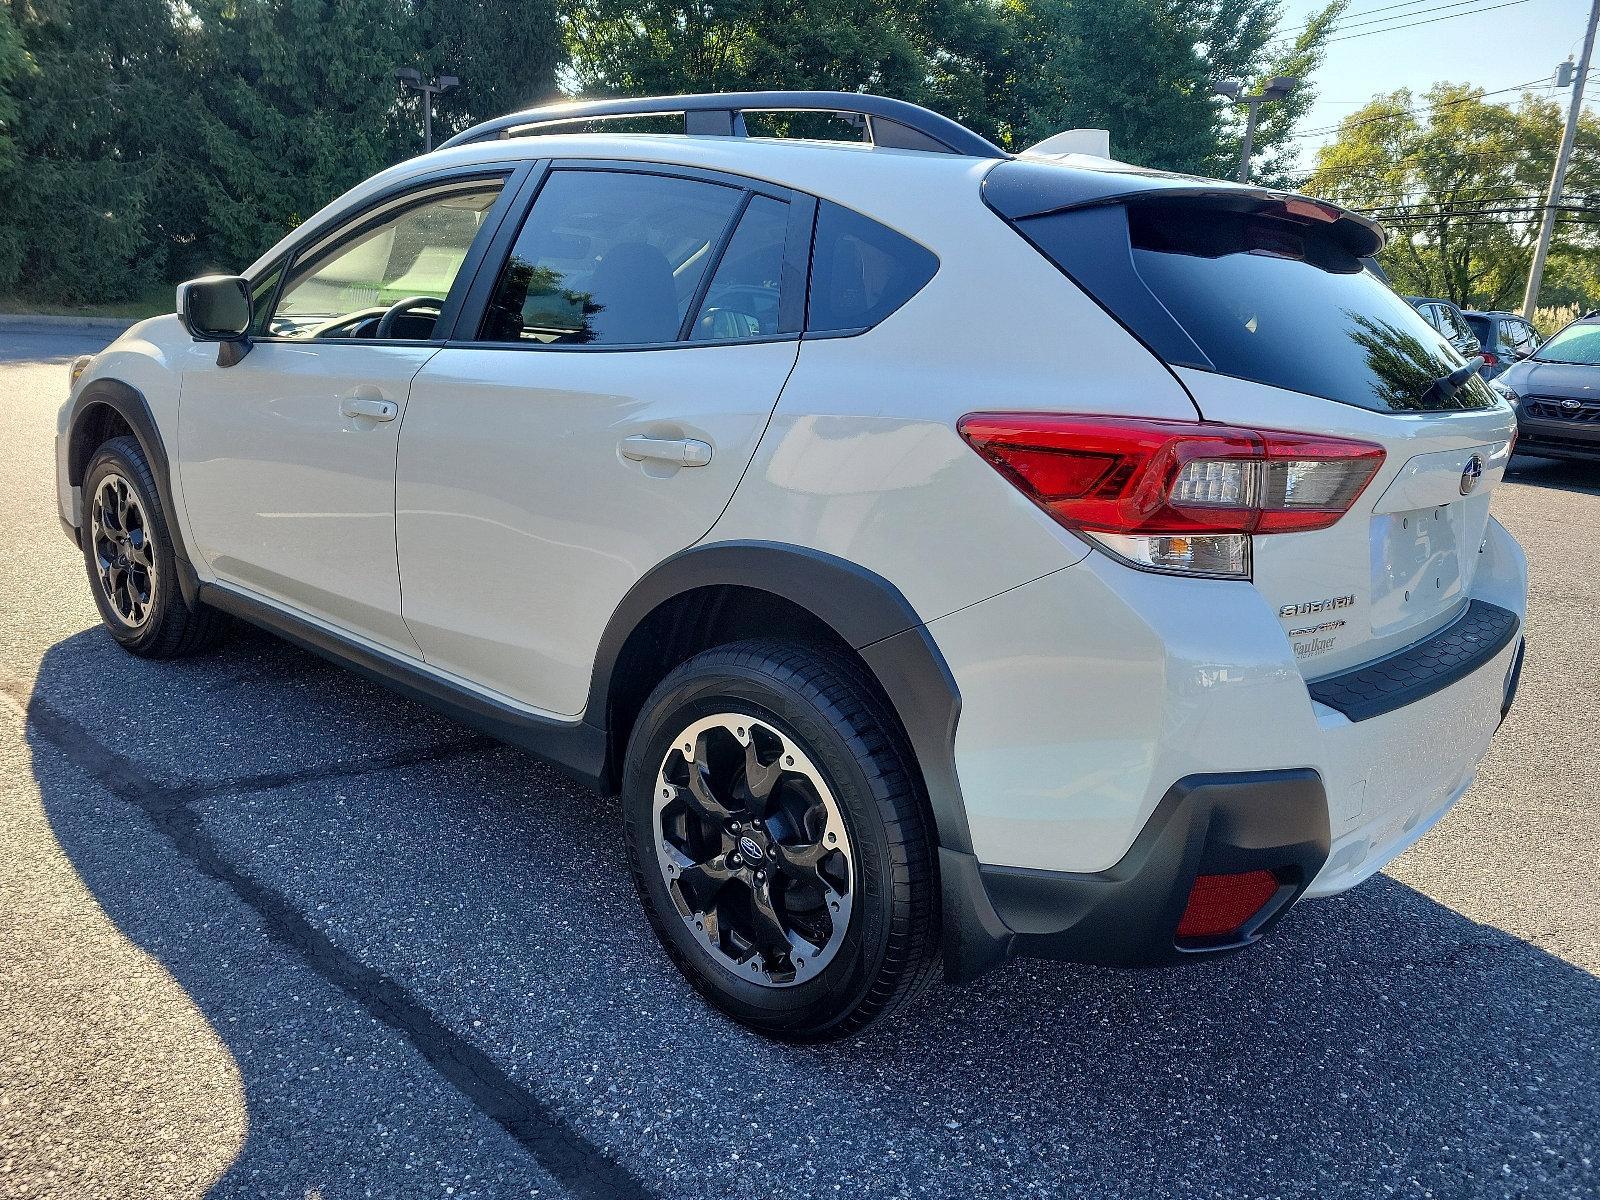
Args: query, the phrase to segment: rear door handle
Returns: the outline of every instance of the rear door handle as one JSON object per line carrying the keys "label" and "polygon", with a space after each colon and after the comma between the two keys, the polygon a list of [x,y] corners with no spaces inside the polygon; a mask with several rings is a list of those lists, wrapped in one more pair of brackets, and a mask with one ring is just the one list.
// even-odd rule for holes
{"label": "rear door handle", "polygon": [[676,439],[653,438],[641,435],[635,435],[623,439],[619,447],[624,457],[632,461],[655,461],[683,467],[700,467],[710,464],[714,448],[705,441],[690,438]]}
{"label": "rear door handle", "polygon": [[346,417],[370,419],[379,422],[393,421],[399,414],[398,404],[387,400],[350,396],[342,399],[340,412]]}

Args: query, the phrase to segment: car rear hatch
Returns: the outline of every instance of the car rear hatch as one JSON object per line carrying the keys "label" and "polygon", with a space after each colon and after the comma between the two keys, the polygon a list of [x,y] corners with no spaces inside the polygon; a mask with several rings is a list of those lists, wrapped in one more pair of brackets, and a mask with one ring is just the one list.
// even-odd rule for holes
{"label": "car rear hatch", "polygon": [[1331,205],[1286,193],[1128,169],[1023,161],[1001,164],[985,181],[985,198],[1000,215],[1164,361],[1186,386],[1205,424],[1350,440],[1383,448],[1382,463],[1343,514],[1322,528],[1252,536],[1248,575],[1276,612],[1302,671],[1310,680],[1342,672],[1405,648],[1458,618],[1466,609],[1489,517],[1490,497],[1508,462],[1515,417],[1452,347],[1371,268],[1383,234],[1372,222]]}

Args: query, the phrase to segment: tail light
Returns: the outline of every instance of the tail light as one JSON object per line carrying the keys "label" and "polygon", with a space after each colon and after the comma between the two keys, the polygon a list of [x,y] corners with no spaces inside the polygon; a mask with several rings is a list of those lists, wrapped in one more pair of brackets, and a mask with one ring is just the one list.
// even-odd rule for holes
{"label": "tail light", "polygon": [[1491,367],[1497,366],[1499,361],[1498,356],[1488,350],[1484,350],[1479,352],[1483,361],[1483,365]]}
{"label": "tail light", "polygon": [[960,435],[999,472],[1063,526],[1086,535],[1135,566],[1159,571],[1241,578],[1248,576],[1252,536],[1314,530],[1331,526],[1351,508],[1385,458],[1382,446],[1352,440],[1193,422],[1037,413],[972,413],[958,422]]}
{"label": "tail light", "polygon": [[1272,900],[1279,888],[1279,881],[1270,870],[1257,870],[1238,874],[1201,875],[1196,878],[1176,931],[1177,939],[1187,939],[1225,937],[1237,932]]}

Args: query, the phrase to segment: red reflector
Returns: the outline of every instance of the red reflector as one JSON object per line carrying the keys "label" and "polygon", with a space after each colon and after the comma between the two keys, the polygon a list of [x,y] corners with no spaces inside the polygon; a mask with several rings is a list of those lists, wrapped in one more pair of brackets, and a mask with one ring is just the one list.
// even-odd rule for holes
{"label": "red reflector", "polygon": [[1221,937],[1234,933],[1259,912],[1276,894],[1279,884],[1271,871],[1259,870],[1240,874],[1204,875],[1197,877],[1177,929],[1177,937],[1181,939]]}

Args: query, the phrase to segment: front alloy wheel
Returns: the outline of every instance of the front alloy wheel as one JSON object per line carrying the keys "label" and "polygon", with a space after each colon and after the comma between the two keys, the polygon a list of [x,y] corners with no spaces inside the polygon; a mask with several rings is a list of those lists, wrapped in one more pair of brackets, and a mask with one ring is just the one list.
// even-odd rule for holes
{"label": "front alloy wheel", "polygon": [[653,814],[657,863],[679,916],[703,943],[714,962],[736,975],[772,987],[787,987],[816,976],[837,954],[850,921],[855,873],[849,836],[836,800],[821,773],[799,747],[768,723],[747,714],[729,712],[698,719],[676,736],[657,773]]}
{"label": "front alloy wheel", "polygon": [[148,622],[155,603],[158,571],[150,524],[137,492],[121,474],[112,471],[101,477],[94,494],[90,515],[92,552],[102,593],[114,615],[131,630],[141,629]]}

